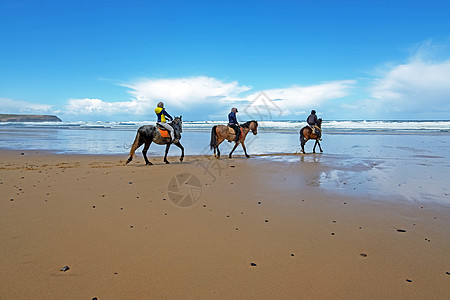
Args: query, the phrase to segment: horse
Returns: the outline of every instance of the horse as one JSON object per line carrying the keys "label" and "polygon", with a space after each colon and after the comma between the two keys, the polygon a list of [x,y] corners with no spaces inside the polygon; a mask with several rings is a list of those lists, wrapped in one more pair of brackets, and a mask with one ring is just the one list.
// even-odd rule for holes
{"label": "horse", "polygon": [[[324,152],[323,151],[319,142],[320,138],[320,135],[316,135],[313,131],[310,126],[304,126],[300,131],[300,139],[302,152],[305,153],[304,146],[309,139],[315,139],[316,141],[313,148],[313,153],[315,153],[315,149],[317,144],[319,146],[320,152]],[[317,121],[317,126],[321,133],[321,128],[322,120],[320,117]]]}
{"label": "horse", "polygon": [[156,126],[150,125],[144,125],[139,128],[137,132],[136,137],[131,147],[130,152],[130,156],[127,161],[126,164],[130,163],[135,155],[135,151],[143,144],[145,145],[142,151],[143,156],[147,165],[153,165],[148,159],[146,155],[149,148],[152,142],[153,142],[159,145],[166,145],[164,160],[165,163],[168,164],[167,155],[170,147],[172,143],[181,149],[182,153],[180,158],[180,162],[182,162],[184,157],[184,148],[180,143],[182,128],[182,116],[176,117],[168,124],[174,128],[174,136],[176,142],[172,142],[170,137],[162,137],[160,131]]}
{"label": "horse", "polygon": [[[219,146],[226,138],[230,142],[235,141],[236,136],[234,130],[230,130],[230,127],[223,125],[217,125],[212,127],[211,134],[210,146],[211,150],[214,150],[214,158],[220,158],[220,153]],[[248,158],[250,157],[247,153],[246,148],[244,142],[247,135],[251,130],[254,136],[257,134],[257,129],[258,125],[257,121],[253,120],[245,123],[241,125],[241,135],[238,142],[236,142],[232,150],[229,154],[229,158],[232,158],[232,154],[240,143],[244,151],[246,157]],[[215,154],[217,149],[217,155]]]}

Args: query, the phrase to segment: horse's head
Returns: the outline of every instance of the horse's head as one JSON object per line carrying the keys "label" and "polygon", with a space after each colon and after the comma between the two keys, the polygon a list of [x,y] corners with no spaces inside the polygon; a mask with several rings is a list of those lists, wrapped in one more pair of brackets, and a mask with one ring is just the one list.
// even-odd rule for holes
{"label": "horse's head", "polygon": [[250,121],[249,129],[251,130],[254,135],[257,135],[257,130],[258,124],[256,120],[252,120],[254,121]]}
{"label": "horse's head", "polygon": [[177,139],[181,139],[182,127],[182,116],[178,117],[175,116],[175,117],[171,123],[171,124],[174,129],[175,138]]}
{"label": "horse's head", "polygon": [[178,117],[176,115],[172,122],[172,124],[178,126],[180,130],[181,133],[182,131],[182,116]]}
{"label": "horse's head", "polygon": [[322,120],[322,118],[319,118],[317,121],[317,125],[320,129],[321,128]]}

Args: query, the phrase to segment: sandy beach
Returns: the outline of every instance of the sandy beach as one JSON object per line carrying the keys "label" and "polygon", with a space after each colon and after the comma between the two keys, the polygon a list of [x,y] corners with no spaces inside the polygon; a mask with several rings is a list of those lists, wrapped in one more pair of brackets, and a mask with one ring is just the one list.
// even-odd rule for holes
{"label": "sandy beach", "polygon": [[[131,164],[124,166],[127,156],[61,155],[43,152],[0,150],[0,256],[0,299],[142,299],[448,299],[450,292],[450,202],[447,186],[432,187],[433,179],[421,180],[422,188],[434,193],[431,199],[411,199],[408,194],[417,179],[405,169],[401,172],[391,172],[385,179],[379,162],[359,160],[349,163],[327,154],[253,156],[250,160],[240,156],[215,160],[210,156],[187,156],[185,162],[179,163],[176,157],[170,157],[171,165],[164,165],[160,157],[152,157],[153,166],[145,166],[140,153]],[[439,167],[428,164],[429,173],[440,175]]]}

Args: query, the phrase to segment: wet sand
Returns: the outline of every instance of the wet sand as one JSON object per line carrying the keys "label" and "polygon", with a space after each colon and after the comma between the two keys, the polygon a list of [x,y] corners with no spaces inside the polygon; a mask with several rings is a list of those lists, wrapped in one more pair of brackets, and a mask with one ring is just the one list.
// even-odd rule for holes
{"label": "wet sand", "polygon": [[[0,271],[0,299],[164,299],[446,299],[450,293],[450,202],[447,187],[427,177],[420,178],[421,189],[415,189],[407,183],[419,180],[406,168],[401,172],[391,170],[380,161],[358,160],[327,154],[255,156],[249,160],[239,156],[217,160],[204,156],[187,157],[184,163],[178,163],[177,157],[170,157],[171,165],[162,164],[162,159],[152,157],[153,166],[145,166],[140,155],[129,165],[123,166],[127,157],[117,156],[58,155],[42,152],[12,151],[0,150],[0,252],[2,261]],[[431,157],[424,169],[434,174],[442,173]],[[61,271],[67,265],[69,270]]]}

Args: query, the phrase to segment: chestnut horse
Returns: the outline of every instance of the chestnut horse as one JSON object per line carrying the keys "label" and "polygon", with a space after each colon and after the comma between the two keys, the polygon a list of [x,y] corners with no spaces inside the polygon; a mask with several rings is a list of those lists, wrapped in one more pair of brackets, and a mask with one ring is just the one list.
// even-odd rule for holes
{"label": "chestnut horse", "polygon": [[[214,157],[219,158],[220,156],[219,146],[225,139],[230,142],[235,141],[236,136],[234,130],[229,127],[225,125],[217,125],[212,128],[211,132],[211,136],[210,147],[212,151],[214,148]],[[254,135],[258,134],[257,133],[257,129],[258,125],[257,121],[253,120],[245,123],[241,125],[241,135],[238,142],[236,142],[232,150],[229,154],[229,158],[232,158],[232,154],[240,143],[241,143],[246,157],[248,158],[250,157],[247,153],[246,148],[244,142],[247,135],[251,130]],[[217,149],[217,155],[215,154]]]}
{"label": "chestnut horse", "polygon": [[319,127],[320,133],[319,135],[315,134],[311,128],[312,127],[307,126],[303,127],[300,131],[300,135],[301,147],[303,153],[305,153],[304,146],[308,140],[313,139],[317,140],[316,141],[313,148],[313,153],[315,153],[315,149],[317,144],[319,146],[320,152],[324,152],[323,151],[319,142],[321,135],[321,128],[322,120],[320,117],[317,121],[317,127]]}
{"label": "chestnut horse", "polygon": [[172,143],[181,149],[182,153],[180,159],[182,163],[184,156],[184,148],[179,141],[181,139],[182,125],[182,116],[179,117],[175,117],[173,121],[168,124],[174,128],[174,136],[177,142],[172,142],[170,137],[162,137],[159,130],[156,126],[150,125],[146,125],[142,126],[138,129],[136,137],[131,147],[130,155],[126,163],[127,164],[132,161],[133,157],[135,156],[135,152],[141,145],[145,144],[142,153],[145,161],[147,165],[153,165],[148,159],[146,155],[149,148],[152,142],[161,145],[166,145],[164,160],[165,163],[168,164],[167,155],[170,147]]}

